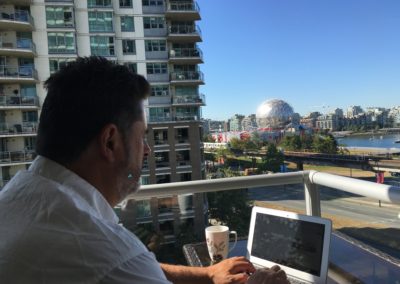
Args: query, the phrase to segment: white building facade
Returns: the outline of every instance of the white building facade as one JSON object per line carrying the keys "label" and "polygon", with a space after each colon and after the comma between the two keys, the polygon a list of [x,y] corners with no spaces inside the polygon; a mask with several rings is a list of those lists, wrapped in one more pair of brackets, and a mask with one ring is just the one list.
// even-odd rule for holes
{"label": "white building facade", "polygon": [[[26,168],[35,157],[34,149],[39,112],[46,95],[43,84],[46,79],[65,64],[79,56],[97,55],[127,66],[132,70],[145,76],[151,84],[153,92],[146,103],[146,112],[149,123],[149,143],[153,150],[143,170],[142,184],[204,179],[204,166],[202,138],[201,107],[205,105],[205,97],[199,91],[200,85],[204,84],[204,78],[197,64],[203,63],[201,50],[196,44],[202,40],[200,31],[195,22],[201,18],[196,1],[190,0],[179,1],[159,0],[0,0],[0,147],[1,185],[5,184],[18,170]],[[136,202],[132,201],[124,207],[122,215],[128,225],[135,226],[139,224],[151,223],[154,229],[164,235],[166,240],[173,240],[181,224],[187,222],[195,224],[199,228],[204,228],[205,200],[203,194],[197,194]]]}

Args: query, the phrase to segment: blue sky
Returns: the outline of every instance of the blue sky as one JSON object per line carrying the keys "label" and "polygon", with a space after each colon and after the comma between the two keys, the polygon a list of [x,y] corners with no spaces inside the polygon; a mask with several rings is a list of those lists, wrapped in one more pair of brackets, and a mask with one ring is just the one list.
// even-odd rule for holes
{"label": "blue sky", "polygon": [[311,111],[326,112],[337,107],[346,108],[351,105],[390,107],[400,105],[400,0],[201,0],[197,0],[201,10],[202,20],[198,23],[202,31],[203,41],[199,45],[203,52],[205,63],[200,66],[205,75],[206,85],[201,87],[201,92],[205,94],[207,106],[203,107],[203,118],[227,119],[236,113],[247,115],[255,112],[258,105],[267,99],[278,98],[286,101],[298,112],[303,115]]}

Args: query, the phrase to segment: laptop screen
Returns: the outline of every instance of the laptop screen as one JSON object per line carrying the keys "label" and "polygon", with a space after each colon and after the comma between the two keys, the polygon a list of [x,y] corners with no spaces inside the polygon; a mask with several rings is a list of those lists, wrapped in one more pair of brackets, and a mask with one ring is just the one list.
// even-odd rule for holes
{"label": "laptop screen", "polygon": [[251,251],[251,255],[260,258],[315,275],[320,277],[321,271],[321,264],[323,249],[325,225],[321,224],[269,215],[257,213],[255,221],[253,241]]}

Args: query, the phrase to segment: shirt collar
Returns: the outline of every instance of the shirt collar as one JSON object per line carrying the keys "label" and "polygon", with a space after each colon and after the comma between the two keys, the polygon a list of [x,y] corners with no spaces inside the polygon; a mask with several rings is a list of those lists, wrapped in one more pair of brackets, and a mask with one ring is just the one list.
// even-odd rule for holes
{"label": "shirt collar", "polygon": [[118,218],[113,209],[98,190],[85,180],[73,172],[56,162],[45,157],[38,155],[29,168],[30,171],[42,176],[66,187],[67,187],[67,195],[68,191],[77,196],[87,203],[96,213],[99,217],[112,222],[118,223]]}

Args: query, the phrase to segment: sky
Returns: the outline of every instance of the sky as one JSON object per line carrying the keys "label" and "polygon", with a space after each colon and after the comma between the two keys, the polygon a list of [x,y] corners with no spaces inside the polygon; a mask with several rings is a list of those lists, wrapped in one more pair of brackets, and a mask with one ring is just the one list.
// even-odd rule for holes
{"label": "sky", "polygon": [[400,0],[207,0],[197,0],[202,18],[198,23],[202,32],[203,43],[198,43],[204,54],[204,63],[199,66],[204,75],[206,84],[199,89],[206,97],[206,106],[202,108],[203,117],[218,120],[226,120],[237,113],[247,115],[255,113],[259,104],[270,99],[282,99],[291,105],[294,111],[304,115],[312,111],[328,112],[338,107],[345,109],[351,105],[384,107],[389,108],[400,105]]}

